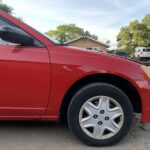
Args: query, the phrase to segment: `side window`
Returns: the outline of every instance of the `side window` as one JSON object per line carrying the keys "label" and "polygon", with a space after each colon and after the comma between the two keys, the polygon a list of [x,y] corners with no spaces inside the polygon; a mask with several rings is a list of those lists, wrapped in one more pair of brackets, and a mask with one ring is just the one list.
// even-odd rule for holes
{"label": "side window", "polygon": [[16,26],[10,23],[9,23],[1,17],[0,18],[0,26],[4,25],[7,26],[11,26],[16,27]]}
{"label": "side window", "polygon": [[87,48],[85,49],[92,50],[92,48],[91,48]]}
{"label": "side window", "polygon": [[[44,45],[39,41],[24,31],[18,27],[14,24],[8,21],[1,17],[0,18],[0,26],[9,26],[18,28],[20,30],[25,34],[29,36],[33,39],[34,43],[32,46],[35,47],[44,47]],[[0,38],[0,45],[10,45],[15,46],[20,44],[11,43],[6,41],[5,41]]]}
{"label": "side window", "polygon": [[140,52],[142,50],[140,49],[137,51]]}
{"label": "side window", "polygon": [[[12,26],[12,25],[6,22],[0,17],[0,26],[4,26],[2,25],[8,26]],[[0,45],[7,45],[11,44],[11,43],[4,41],[1,39],[0,40]]]}
{"label": "side window", "polygon": [[103,51],[98,47],[94,47],[93,50],[101,52]]}

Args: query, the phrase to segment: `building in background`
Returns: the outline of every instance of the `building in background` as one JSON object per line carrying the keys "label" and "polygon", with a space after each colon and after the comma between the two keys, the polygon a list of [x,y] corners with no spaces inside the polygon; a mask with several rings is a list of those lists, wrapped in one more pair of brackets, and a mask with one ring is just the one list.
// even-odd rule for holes
{"label": "building in background", "polygon": [[64,44],[66,44],[70,46],[81,48],[85,48],[86,49],[98,51],[103,52],[107,52],[107,50],[109,47],[109,45],[105,43],[94,39],[89,37],[79,37],[81,38],[77,38],[73,40],[69,41]]}

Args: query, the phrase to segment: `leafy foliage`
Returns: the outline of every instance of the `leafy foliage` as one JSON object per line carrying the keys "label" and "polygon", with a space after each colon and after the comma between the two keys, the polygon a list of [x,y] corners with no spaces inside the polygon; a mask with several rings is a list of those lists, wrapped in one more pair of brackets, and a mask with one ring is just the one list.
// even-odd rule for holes
{"label": "leafy foliage", "polygon": [[142,21],[142,23],[148,26],[149,28],[150,26],[150,14],[149,14],[145,15],[145,16]]}
{"label": "leafy foliage", "polygon": [[136,20],[130,23],[129,26],[122,27],[119,34],[118,33],[117,39],[118,43],[118,47],[123,50],[128,52],[128,53],[132,54],[134,53],[135,47],[149,47],[150,45],[150,14],[146,15],[145,16],[142,21],[143,22],[140,22]]}
{"label": "leafy foliage", "polygon": [[65,25],[60,25],[55,29],[57,30],[51,30],[46,33],[47,34],[51,36],[59,41],[61,42],[59,43],[63,43],[62,44],[68,41],[72,40],[76,38],[78,38],[82,36],[88,36],[93,38],[95,39],[99,38],[95,35],[93,35],[88,31],[84,31],[84,29],[76,26],[75,24],[63,24]]}
{"label": "leafy foliage", "polygon": [[[14,9],[6,4],[3,3],[2,0],[0,0],[0,10],[2,10],[9,14],[13,14],[13,11]],[[23,18],[21,17],[16,17],[18,20],[23,21]]]}
{"label": "leafy foliage", "polygon": [[13,8],[9,6],[8,5],[3,3],[2,0],[0,0],[0,10],[2,10],[10,14],[12,14]]}
{"label": "leafy foliage", "polygon": [[98,39],[98,36],[94,34],[92,34],[88,31],[85,31],[84,34],[85,37],[90,37],[96,40]]}

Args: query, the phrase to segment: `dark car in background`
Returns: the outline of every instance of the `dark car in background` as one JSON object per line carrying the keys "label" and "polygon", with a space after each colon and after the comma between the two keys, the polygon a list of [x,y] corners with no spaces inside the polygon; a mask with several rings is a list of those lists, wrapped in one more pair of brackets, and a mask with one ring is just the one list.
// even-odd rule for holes
{"label": "dark car in background", "polygon": [[130,58],[130,55],[126,52],[119,50],[109,50],[111,51],[107,51],[107,53],[112,54],[123,57],[128,58]]}

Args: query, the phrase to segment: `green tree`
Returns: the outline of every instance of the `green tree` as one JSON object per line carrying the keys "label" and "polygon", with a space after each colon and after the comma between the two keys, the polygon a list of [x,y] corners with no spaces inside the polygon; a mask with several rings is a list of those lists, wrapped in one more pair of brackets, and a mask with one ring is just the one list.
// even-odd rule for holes
{"label": "green tree", "polygon": [[84,34],[85,37],[90,37],[96,40],[98,39],[98,36],[94,34],[92,34],[88,31],[85,31]]}
{"label": "green tree", "polygon": [[10,14],[12,14],[13,10],[13,8],[9,6],[8,5],[3,3],[2,0],[0,0],[0,10],[2,10]]}
{"label": "green tree", "polygon": [[[0,10],[2,10],[6,12],[6,13],[13,14],[13,11],[14,9],[6,4],[3,3],[2,0],[0,0]],[[16,17],[18,20],[23,21],[23,18],[21,17]]]}
{"label": "green tree", "polygon": [[82,36],[87,36],[97,39],[97,36],[95,35],[90,34],[90,32],[88,31],[84,31],[84,29],[76,26],[75,24],[63,24],[65,25],[60,25],[55,29],[57,30],[51,30],[46,33],[47,34],[51,36],[59,41],[61,42],[59,43],[63,43],[62,44],[70,40],[72,40],[76,38],[78,38]]}
{"label": "green tree", "polygon": [[150,46],[150,29],[149,25],[150,21],[150,15],[146,15],[143,19],[142,22],[140,22],[136,20],[130,23],[129,26],[122,27],[117,37],[118,45],[119,49],[121,49],[130,53],[131,54],[133,54],[135,49],[135,47],[146,47]]}
{"label": "green tree", "polygon": [[145,16],[142,21],[142,23],[149,27],[150,27],[150,14],[149,14],[145,15]]}

